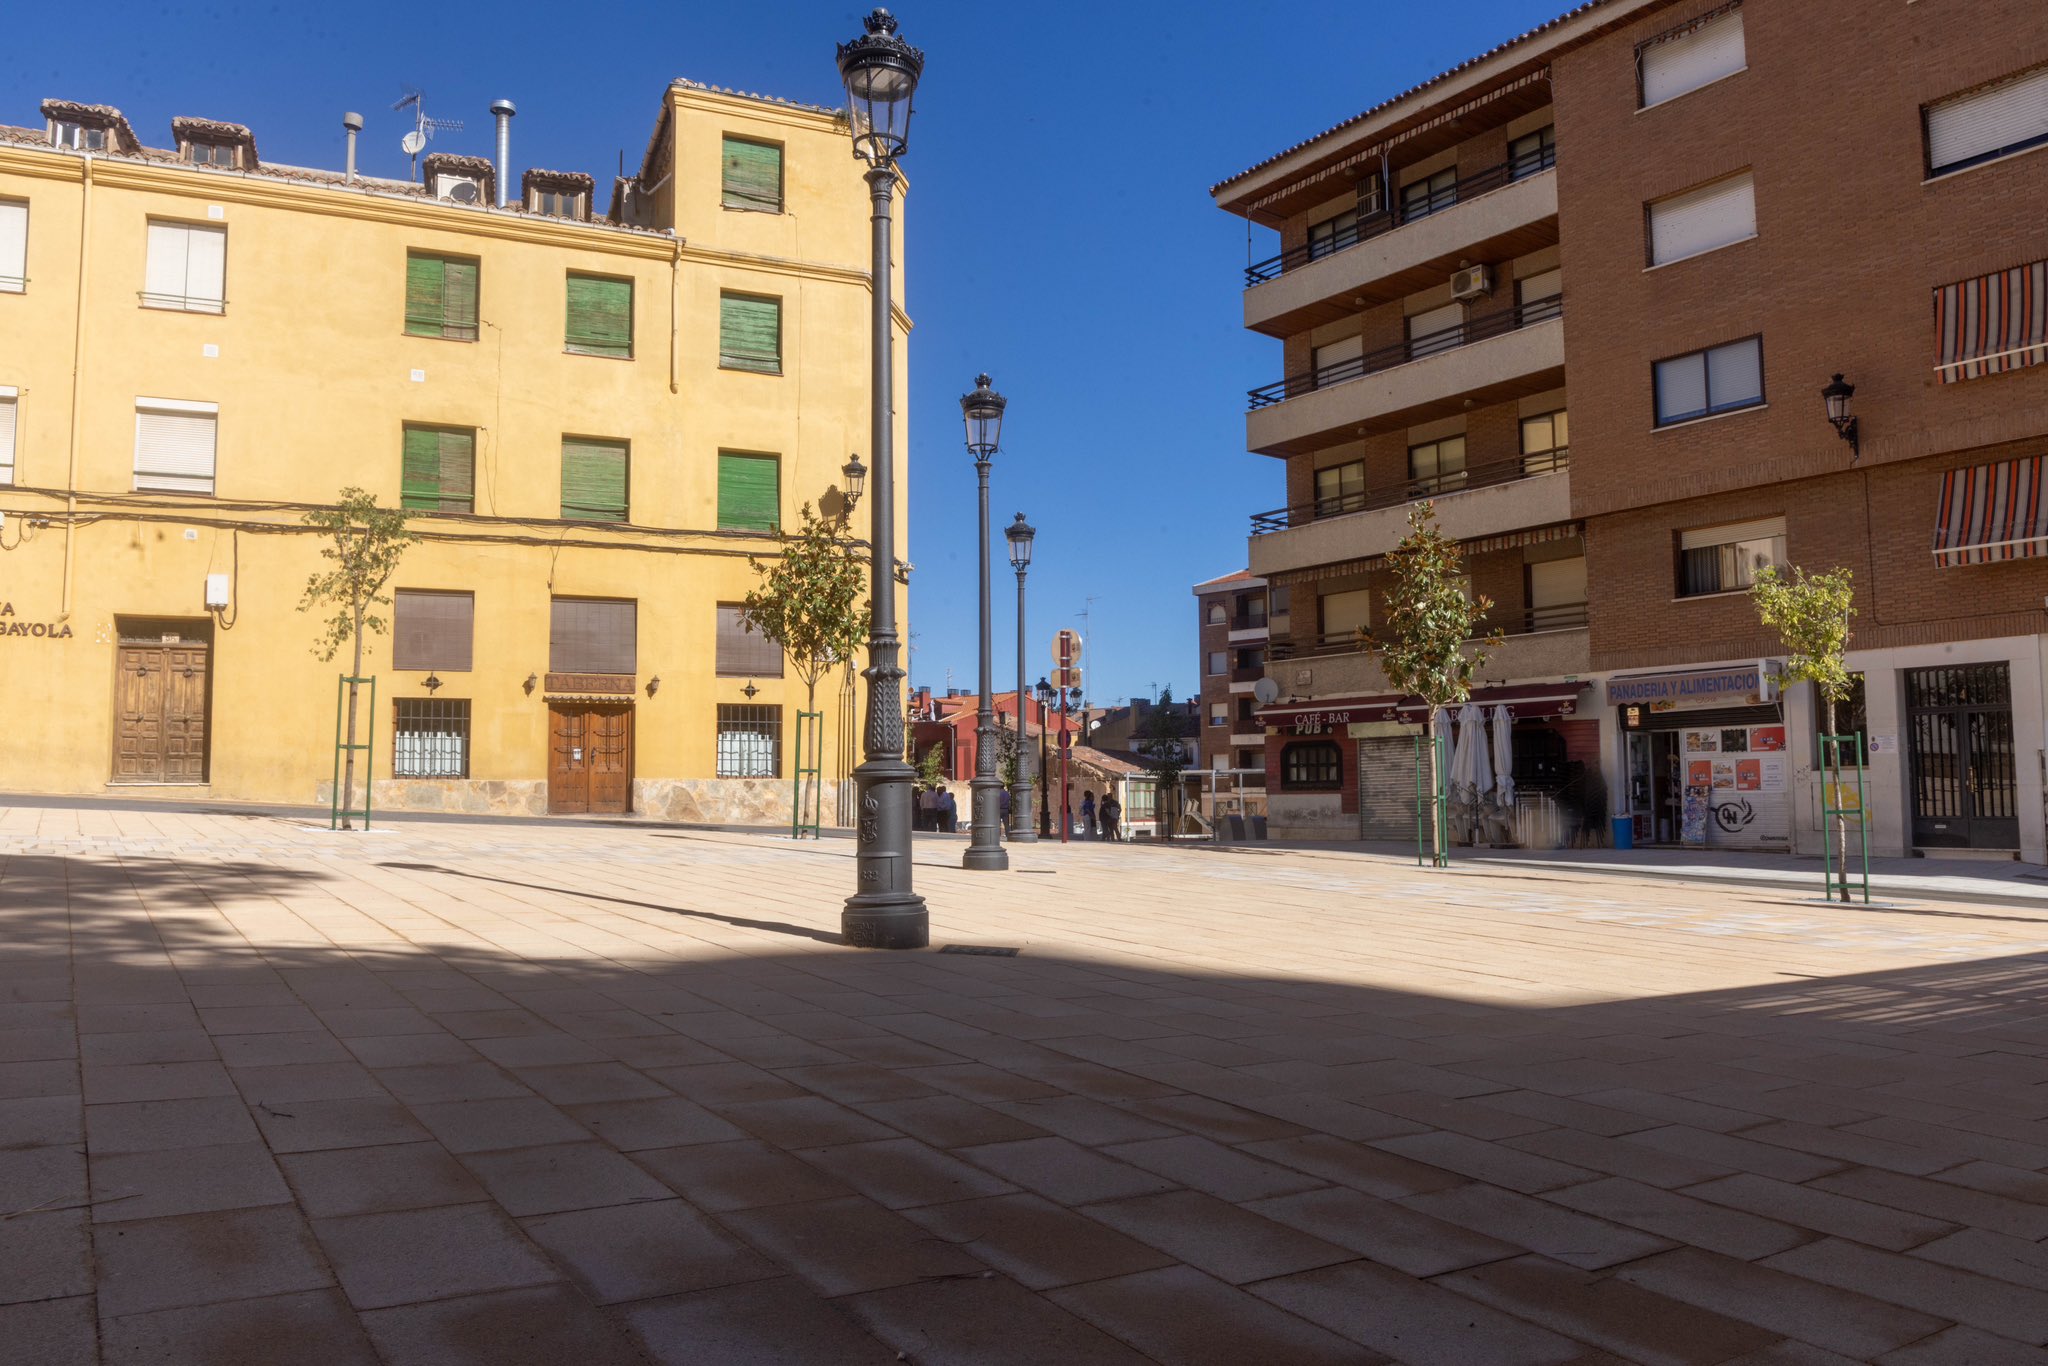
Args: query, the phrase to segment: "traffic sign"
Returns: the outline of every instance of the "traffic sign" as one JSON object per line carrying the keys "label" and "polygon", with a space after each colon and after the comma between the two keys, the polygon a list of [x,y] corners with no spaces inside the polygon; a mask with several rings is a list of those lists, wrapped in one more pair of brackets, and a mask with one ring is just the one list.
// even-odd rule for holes
{"label": "traffic sign", "polygon": [[1052,680],[1055,686],[1070,689],[1079,689],[1082,685],[1082,669],[1078,666],[1070,666],[1062,668],[1056,667],[1053,671]]}
{"label": "traffic sign", "polygon": [[1051,660],[1056,665],[1077,663],[1081,657],[1083,646],[1082,639],[1078,633],[1069,628],[1064,628],[1055,634],[1051,647]]}

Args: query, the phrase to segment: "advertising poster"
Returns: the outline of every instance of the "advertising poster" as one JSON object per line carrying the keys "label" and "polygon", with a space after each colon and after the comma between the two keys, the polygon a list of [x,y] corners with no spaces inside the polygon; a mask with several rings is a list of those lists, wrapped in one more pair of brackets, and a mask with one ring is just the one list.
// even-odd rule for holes
{"label": "advertising poster", "polygon": [[1706,844],[1706,831],[1710,802],[1710,790],[1703,786],[1688,786],[1685,792],[1682,810],[1680,840],[1683,845],[1699,846]]}
{"label": "advertising poster", "polygon": [[1734,790],[1736,784],[1736,764],[1735,760],[1717,759],[1712,763],[1712,787],[1718,791]]}
{"label": "advertising poster", "polygon": [[1706,788],[1711,786],[1711,761],[1706,759],[1694,759],[1688,762],[1686,783],[1688,787]]}
{"label": "advertising poster", "polygon": [[1737,753],[1747,752],[1749,748],[1749,728],[1733,728],[1721,731],[1721,743],[1720,747],[1722,752]]}
{"label": "advertising poster", "polygon": [[1749,758],[1736,761],[1735,769],[1735,789],[1741,792],[1761,792],[1761,764],[1759,759]]}
{"label": "advertising poster", "polygon": [[1781,725],[1751,727],[1749,734],[1749,749],[1753,752],[1783,752],[1786,744],[1785,726]]}
{"label": "advertising poster", "polygon": [[1707,753],[1718,752],[1720,747],[1720,731],[1686,731],[1684,734],[1683,747],[1686,751],[1696,753]]}

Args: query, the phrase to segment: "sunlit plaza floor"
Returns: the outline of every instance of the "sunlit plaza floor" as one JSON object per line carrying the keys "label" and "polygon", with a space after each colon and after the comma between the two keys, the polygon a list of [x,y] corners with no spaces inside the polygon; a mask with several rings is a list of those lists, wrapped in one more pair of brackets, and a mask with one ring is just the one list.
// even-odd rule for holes
{"label": "sunlit plaza floor", "polygon": [[[932,952],[864,953],[837,942],[853,846],[654,827],[408,823],[350,835],[282,817],[0,807],[0,1360],[25,1363],[532,1363],[918,1363],[2048,1362],[2048,908],[1919,900],[1843,909],[1790,890],[1473,862],[1442,873],[1364,854],[1085,845],[1016,847],[1009,874],[961,872],[958,841],[920,841],[918,885],[932,905]],[[936,952],[941,945],[1016,947],[1016,957]]]}

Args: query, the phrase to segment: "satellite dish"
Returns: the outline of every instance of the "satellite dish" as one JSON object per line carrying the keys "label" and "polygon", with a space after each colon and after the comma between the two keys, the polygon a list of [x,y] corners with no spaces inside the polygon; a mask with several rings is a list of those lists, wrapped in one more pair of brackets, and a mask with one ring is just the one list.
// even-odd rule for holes
{"label": "satellite dish", "polygon": [[427,137],[425,133],[416,129],[405,134],[401,141],[402,151],[409,156],[416,156],[424,149],[427,143]]}
{"label": "satellite dish", "polygon": [[466,180],[454,182],[447,197],[456,202],[469,204],[478,202],[480,191],[476,183]]}
{"label": "satellite dish", "polygon": [[1269,705],[1276,701],[1280,694],[1280,687],[1276,680],[1269,677],[1263,677],[1254,682],[1253,695],[1260,705]]}

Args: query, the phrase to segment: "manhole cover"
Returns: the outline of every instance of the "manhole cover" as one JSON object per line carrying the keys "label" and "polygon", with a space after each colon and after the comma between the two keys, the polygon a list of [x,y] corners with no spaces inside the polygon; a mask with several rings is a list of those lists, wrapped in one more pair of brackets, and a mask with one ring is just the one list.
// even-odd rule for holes
{"label": "manhole cover", "polygon": [[942,953],[987,956],[1013,957],[1019,955],[1019,949],[1014,947],[976,945],[945,945],[938,951]]}

